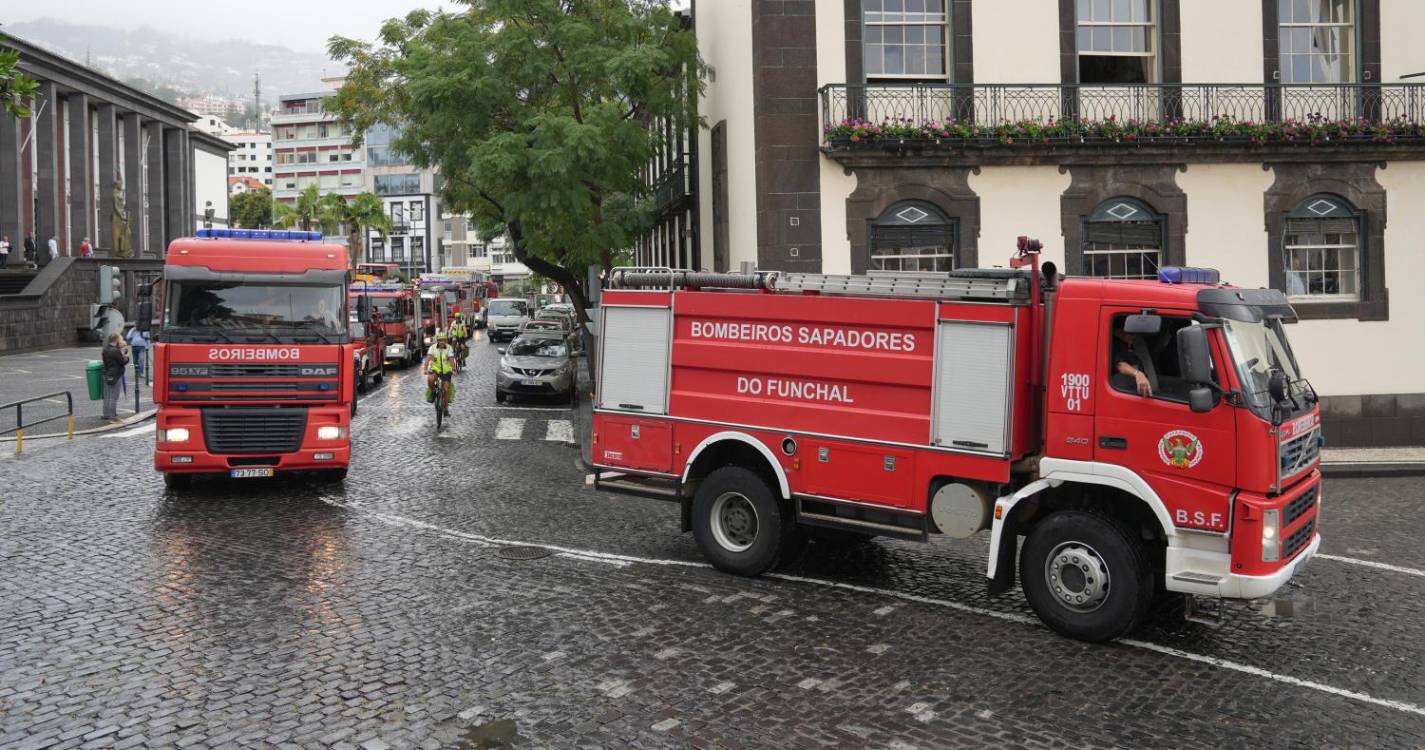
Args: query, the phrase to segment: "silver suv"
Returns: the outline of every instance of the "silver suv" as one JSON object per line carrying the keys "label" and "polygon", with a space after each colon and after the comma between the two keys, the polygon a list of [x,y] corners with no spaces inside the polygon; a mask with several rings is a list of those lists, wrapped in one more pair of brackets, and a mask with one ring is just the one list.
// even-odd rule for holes
{"label": "silver suv", "polygon": [[509,395],[560,396],[572,404],[577,403],[577,385],[576,370],[565,335],[560,331],[544,331],[532,330],[521,334],[505,348],[496,377],[496,401],[503,403]]}
{"label": "silver suv", "polygon": [[530,305],[526,300],[515,298],[500,298],[489,301],[487,316],[487,325],[488,337],[491,342],[512,339],[517,335],[522,325],[531,319]]}

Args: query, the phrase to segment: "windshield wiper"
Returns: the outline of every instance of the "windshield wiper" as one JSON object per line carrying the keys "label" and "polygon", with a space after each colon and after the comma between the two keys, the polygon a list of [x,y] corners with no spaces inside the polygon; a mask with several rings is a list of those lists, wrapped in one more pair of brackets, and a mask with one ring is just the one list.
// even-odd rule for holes
{"label": "windshield wiper", "polygon": [[[274,342],[280,344],[285,342],[275,334],[265,330],[255,332],[255,336],[259,336],[269,338]],[[254,336],[249,334],[242,334],[248,339],[248,343],[253,343],[251,340]]]}
{"label": "windshield wiper", "polygon": [[316,343],[314,342],[303,342],[303,338],[309,336],[313,336],[319,339],[324,343],[329,344],[333,344],[332,340],[325,335],[318,331],[314,330],[305,332],[301,335],[293,335],[293,340],[302,343]]}
{"label": "windshield wiper", "polygon": [[203,328],[191,327],[179,327],[166,329],[163,333],[181,336],[186,336],[193,339],[210,336],[216,339],[220,339],[228,343],[235,343],[234,340],[219,330],[214,328]]}

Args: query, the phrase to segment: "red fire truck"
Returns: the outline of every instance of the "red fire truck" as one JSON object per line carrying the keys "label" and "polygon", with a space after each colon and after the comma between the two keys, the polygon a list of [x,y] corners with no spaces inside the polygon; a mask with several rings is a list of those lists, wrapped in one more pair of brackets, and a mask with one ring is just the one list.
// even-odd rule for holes
{"label": "red fire truck", "polygon": [[197,238],[176,239],[169,249],[160,287],[161,327],[154,344],[154,400],[158,403],[155,465],[170,486],[184,485],[196,474],[220,474],[235,478],[266,477],[277,471],[321,470],[337,480],[345,476],[350,457],[349,408],[354,397],[353,349],[348,332],[348,259],[342,247],[322,244],[319,232],[203,229]]}
{"label": "red fire truck", "polygon": [[363,282],[352,286],[351,291],[354,298],[369,297],[372,311],[380,311],[385,336],[383,355],[385,361],[407,366],[417,363],[422,359],[424,348],[419,317],[420,311],[416,301],[417,293],[413,286],[393,283],[381,284],[368,284]]}
{"label": "red fire truck", "polygon": [[847,541],[876,536],[917,540],[990,531],[987,574],[991,594],[1006,591],[1018,577],[1028,601],[1044,622],[1063,635],[1096,642],[1122,636],[1141,622],[1158,588],[1196,596],[1198,606],[1268,596],[1318,550],[1320,416],[1315,393],[1301,376],[1282,324],[1295,316],[1281,291],[1224,286],[1209,269],[1162,268],[1157,280],[1058,279],[1050,263],[1039,273],[1038,242],[1023,240],[1012,269],[836,276],[787,273],[713,274],[653,269],[613,271],[602,300],[598,389],[592,434],[595,482],[614,489],[643,489],[662,480],[707,559],[718,569],[751,576],[766,571],[805,537]]}

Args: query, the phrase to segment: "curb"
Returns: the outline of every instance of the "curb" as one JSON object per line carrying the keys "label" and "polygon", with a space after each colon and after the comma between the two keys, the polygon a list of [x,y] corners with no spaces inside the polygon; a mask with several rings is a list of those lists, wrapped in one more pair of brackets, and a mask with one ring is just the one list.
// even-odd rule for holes
{"label": "curb", "polygon": [[[121,424],[111,424],[74,432],[75,437],[91,435],[123,429],[143,422],[153,417],[156,413],[156,409],[150,409],[127,418]],[[62,438],[67,437],[68,433],[61,432],[38,435],[27,435],[23,437],[27,441],[52,438]],[[15,437],[0,438],[0,443],[15,443]]]}
{"label": "curb", "polygon": [[1354,462],[1324,463],[1320,467],[1323,477],[1342,478],[1425,476],[1425,461],[1395,461],[1393,462]]}

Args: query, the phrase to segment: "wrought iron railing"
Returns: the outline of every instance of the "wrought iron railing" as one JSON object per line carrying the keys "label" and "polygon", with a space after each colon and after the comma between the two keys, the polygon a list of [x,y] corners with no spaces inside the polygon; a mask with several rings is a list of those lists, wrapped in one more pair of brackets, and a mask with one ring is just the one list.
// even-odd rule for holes
{"label": "wrought iron railing", "polygon": [[671,165],[662,175],[654,189],[656,206],[660,210],[690,195],[692,186],[688,184],[688,178],[690,174],[685,158],[680,157],[677,162]]}
{"label": "wrought iron railing", "polygon": [[916,125],[947,120],[984,126],[1029,121],[1041,123],[1076,118],[1089,121],[1128,121],[1168,123],[1229,118],[1238,122],[1270,122],[1315,120],[1425,123],[1425,84],[969,84],[875,83],[867,84],[828,84],[819,91],[824,129],[849,121],[908,121]]}

